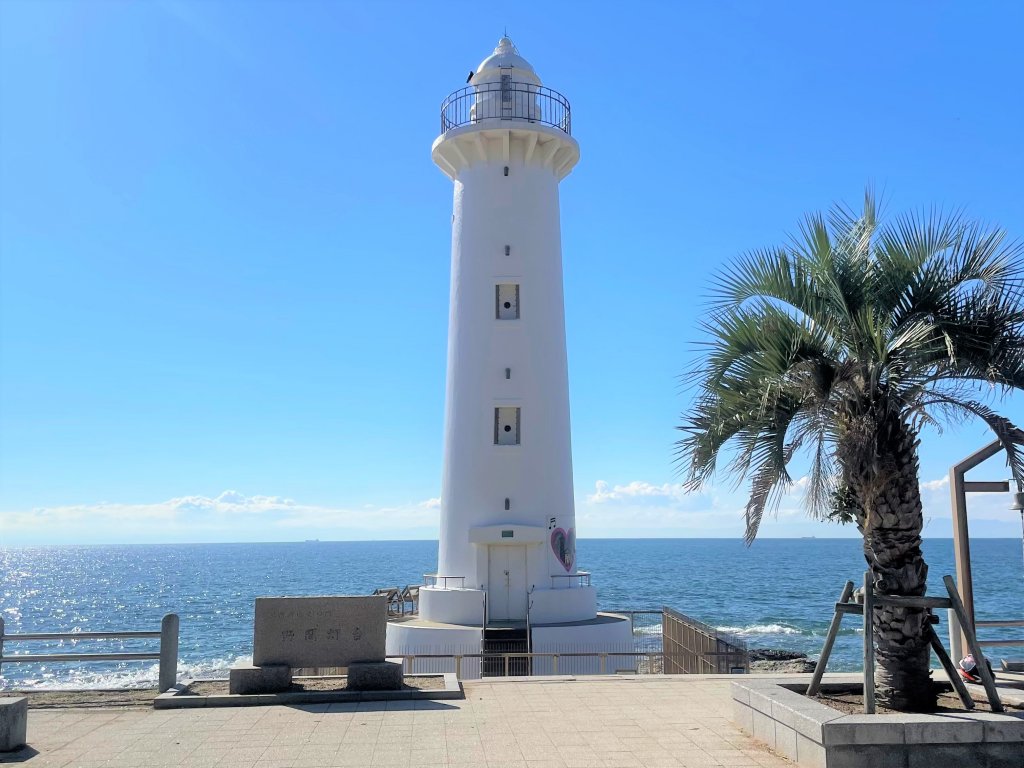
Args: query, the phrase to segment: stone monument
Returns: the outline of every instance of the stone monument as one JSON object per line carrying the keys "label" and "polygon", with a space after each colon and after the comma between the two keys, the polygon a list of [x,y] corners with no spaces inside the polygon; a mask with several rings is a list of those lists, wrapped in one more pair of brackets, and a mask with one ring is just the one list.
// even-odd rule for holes
{"label": "stone monument", "polygon": [[348,688],[358,690],[399,689],[402,685],[402,665],[385,662],[385,641],[387,617],[386,597],[380,596],[317,596],[313,597],[258,597],[255,603],[253,665],[238,665],[230,671],[229,689],[232,694],[272,693],[286,690],[292,682],[292,670],[298,668],[343,667],[348,669]]}

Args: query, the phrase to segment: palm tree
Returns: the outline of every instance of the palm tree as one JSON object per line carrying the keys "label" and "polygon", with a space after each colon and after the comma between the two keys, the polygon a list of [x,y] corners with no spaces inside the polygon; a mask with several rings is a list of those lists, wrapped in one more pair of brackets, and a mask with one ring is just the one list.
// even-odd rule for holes
{"label": "palm tree", "polygon": [[[878,592],[919,597],[925,593],[927,568],[921,552],[922,508],[919,485],[918,445],[921,428],[976,417],[985,422],[1000,440],[1016,482],[1024,481],[1024,433],[986,404],[1024,386],[1024,318],[1022,245],[1008,241],[1004,232],[953,213],[934,211],[881,223],[870,189],[859,214],[844,206],[806,216],[788,245],[748,252],[717,276],[704,329],[711,338],[701,345],[705,353],[689,377],[699,391],[683,418],[677,456],[688,488],[694,491],[711,481],[721,457],[737,482],[750,481],[750,496],[745,509],[747,545],[753,541],[765,510],[772,510],[794,483],[787,469],[795,455],[807,456],[809,467],[804,504],[818,518],[855,521],[863,537],[863,551]],[[895,709],[925,711],[935,708],[923,609],[877,607],[872,618],[876,651],[876,686],[880,702]]]}

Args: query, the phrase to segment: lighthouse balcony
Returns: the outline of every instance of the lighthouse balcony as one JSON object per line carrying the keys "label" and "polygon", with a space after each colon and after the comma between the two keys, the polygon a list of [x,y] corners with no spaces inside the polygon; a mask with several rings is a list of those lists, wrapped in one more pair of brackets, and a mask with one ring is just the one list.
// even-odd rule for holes
{"label": "lighthouse balcony", "polygon": [[463,88],[449,95],[441,105],[441,135],[456,128],[485,122],[518,121],[551,126],[571,136],[571,112],[569,103],[565,96],[549,88],[526,82],[516,82],[502,77],[501,81],[485,82]]}
{"label": "lighthouse balcony", "polygon": [[485,592],[480,589],[464,588],[462,577],[449,577],[431,584],[421,587],[419,593],[419,616],[423,619],[449,624],[482,627],[485,622]]}
{"label": "lighthouse balcony", "polygon": [[529,619],[532,626],[572,622],[593,620],[597,614],[597,601],[596,588],[588,585],[584,586],[578,584],[572,588],[534,589],[529,594]]}

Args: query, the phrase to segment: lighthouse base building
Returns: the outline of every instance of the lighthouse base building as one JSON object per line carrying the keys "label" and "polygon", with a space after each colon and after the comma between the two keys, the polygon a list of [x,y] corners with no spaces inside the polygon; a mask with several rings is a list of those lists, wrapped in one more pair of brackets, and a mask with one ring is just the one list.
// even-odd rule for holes
{"label": "lighthouse base building", "polygon": [[[579,160],[579,145],[571,134],[571,112],[566,98],[545,86],[506,36],[472,76],[468,86],[450,95],[441,106],[441,133],[432,146],[432,159],[454,183],[450,307],[438,569],[419,590],[418,613],[389,623],[386,650],[391,655],[471,655],[459,663],[462,677],[493,674],[532,674],[610,672],[634,666],[631,622],[624,616],[599,612],[589,573],[577,569],[558,186]],[[557,653],[628,654],[623,656],[554,658]],[[439,660],[429,671],[452,670],[452,660]],[[542,654],[504,658],[501,654]]]}

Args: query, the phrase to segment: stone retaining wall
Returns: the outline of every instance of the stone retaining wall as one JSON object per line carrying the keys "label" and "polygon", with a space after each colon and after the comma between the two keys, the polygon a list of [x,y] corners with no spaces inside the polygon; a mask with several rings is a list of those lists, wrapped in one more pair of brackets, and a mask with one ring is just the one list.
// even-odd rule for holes
{"label": "stone retaining wall", "polygon": [[1001,714],[976,712],[930,714],[848,715],[807,698],[796,691],[804,688],[806,684],[773,679],[751,679],[732,683],[733,719],[742,730],[800,765],[818,768],[939,768],[946,766],[981,768],[1021,768],[1024,764],[1024,713]]}

